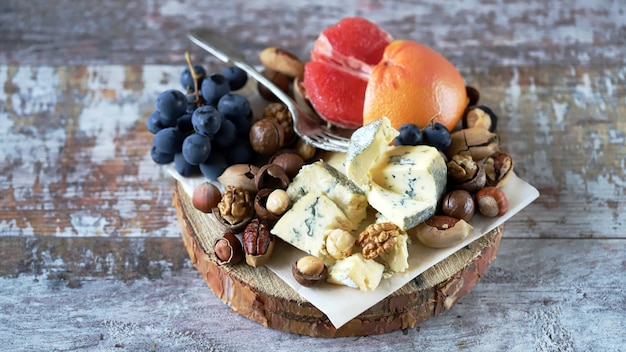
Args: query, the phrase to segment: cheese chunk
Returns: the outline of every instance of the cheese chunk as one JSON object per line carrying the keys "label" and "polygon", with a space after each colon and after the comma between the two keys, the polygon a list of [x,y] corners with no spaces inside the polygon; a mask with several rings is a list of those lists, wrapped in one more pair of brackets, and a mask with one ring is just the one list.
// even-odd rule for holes
{"label": "cheese chunk", "polygon": [[377,163],[370,169],[371,179],[366,191],[369,204],[390,221],[398,226],[403,230],[413,228],[434,214],[436,209],[438,200],[445,188],[447,176],[447,167],[440,153],[435,147],[421,146],[411,146],[389,147]]}
{"label": "cheese chunk", "polygon": [[393,129],[388,118],[384,117],[356,130],[351,137],[350,143],[346,156],[346,175],[355,182],[358,186],[363,187],[369,183],[370,179],[370,170],[374,164],[378,161],[382,153],[389,145],[394,138],[399,134],[397,130]]}
{"label": "cheese chunk", "polygon": [[337,262],[329,268],[329,272],[327,282],[359,289],[363,291],[372,291],[380,284],[385,266],[371,259],[365,259],[361,253],[356,253],[346,258]]}
{"label": "cheese chunk", "polygon": [[402,273],[408,270],[409,266],[408,261],[408,245],[410,241],[408,234],[401,234],[397,236],[395,244],[390,251],[381,254],[380,259],[384,262],[386,266],[390,271],[398,273]]}
{"label": "cheese chunk", "polygon": [[349,229],[352,225],[350,221],[331,199],[324,195],[311,193],[308,193],[294,203],[291,209],[286,212],[278,221],[270,232],[290,244],[297,248],[321,259],[326,263],[333,263],[334,259],[326,252],[326,235],[335,229]]}
{"label": "cheese chunk", "polygon": [[447,167],[443,158],[437,149],[429,146],[389,146],[390,141],[399,133],[390,126],[388,118],[382,118],[355,131],[351,139],[346,158],[346,175],[350,178],[366,193],[369,204],[391,222],[397,225],[403,230],[407,230],[416,226],[434,214],[438,200],[446,186],[447,176]]}
{"label": "cheese chunk", "polygon": [[367,199],[364,192],[341,172],[330,165],[322,161],[318,161],[311,164],[303,166],[290,184],[287,189],[287,193],[291,201],[295,202],[303,196],[309,193],[322,194],[331,199],[343,212],[352,223],[350,230],[355,230],[362,221],[366,218],[367,214],[366,210],[368,205]]}

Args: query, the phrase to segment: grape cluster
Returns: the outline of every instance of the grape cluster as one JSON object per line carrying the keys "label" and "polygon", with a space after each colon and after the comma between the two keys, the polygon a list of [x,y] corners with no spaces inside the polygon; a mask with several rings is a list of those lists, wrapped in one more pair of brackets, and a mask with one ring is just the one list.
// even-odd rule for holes
{"label": "grape cluster", "polygon": [[235,66],[225,68],[219,73],[208,74],[201,65],[190,65],[180,74],[180,83],[185,93],[176,89],[169,89],[159,94],[155,104],[155,112],[150,115],[146,123],[148,130],[154,135],[151,150],[151,157],[156,164],[168,164],[173,162],[178,173],[185,177],[201,174],[210,179],[215,179],[230,165],[250,162],[255,153],[250,145],[248,136],[252,123],[252,111],[248,98],[235,92],[245,86],[248,76],[244,71]]}
{"label": "grape cluster", "polygon": [[394,139],[395,145],[409,145],[413,146],[418,145],[428,145],[436,148],[441,151],[447,148],[451,143],[451,137],[450,133],[444,125],[438,122],[434,122],[421,129],[416,125],[411,123],[402,125],[398,130],[399,132],[398,136]]}

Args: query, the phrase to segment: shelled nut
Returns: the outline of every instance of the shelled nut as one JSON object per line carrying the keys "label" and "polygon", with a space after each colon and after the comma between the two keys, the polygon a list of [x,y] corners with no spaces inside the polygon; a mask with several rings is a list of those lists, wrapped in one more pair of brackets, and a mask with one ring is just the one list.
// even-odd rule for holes
{"label": "shelled nut", "polygon": [[297,282],[304,286],[310,287],[318,285],[321,282],[325,280],[328,274],[328,269],[325,265],[322,260],[314,256],[309,255],[299,259],[292,264],[292,273]]}
{"label": "shelled nut", "polygon": [[273,252],[275,242],[275,238],[270,232],[269,226],[265,221],[257,219],[253,219],[246,227],[243,234],[243,242],[245,253],[246,263],[253,267],[263,266],[269,259]]}
{"label": "shelled nut", "polygon": [[233,264],[237,263],[243,259],[243,249],[241,243],[233,233],[227,232],[220,238],[215,241],[214,246],[214,252],[216,256],[219,265]]}
{"label": "shelled nut", "polygon": [[476,193],[475,197],[479,212],[483,215],[488,217],[492,217],[501,216],[508,211],[508,200],[506,196],[503,191],[498,188],[494,187],[485,187]]}

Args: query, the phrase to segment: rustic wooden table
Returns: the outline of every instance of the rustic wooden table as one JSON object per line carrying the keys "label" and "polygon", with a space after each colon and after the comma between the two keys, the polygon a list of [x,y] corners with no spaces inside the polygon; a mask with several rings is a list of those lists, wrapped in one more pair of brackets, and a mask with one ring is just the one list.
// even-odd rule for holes
{"label": "rustic wooden table", "polygon": [[[0,345],[2,350],[200,350],[223,351],[310,350],[327,351],[362,350],[621,351],[626,350],[626,122],[626,3],[619,0],[545,2],[537,0],[504,3],[484,0],[442,3],[438,1],[258,1],[34,1],[3,0],[0,4],[0,296]],[[467,83],[480,89],[483,101],[500,114],[499,130],[505,147],[515,158],[517,174],[541,190],[541,197],[507,223],[498,257],[476,288],[453,308],[411,330],[364,338],[314,339],[267,329],[234,313],[211,293],[188,259],[171,202],[173,181],[149,159],[151,137],[144,125],[159,91],[176,86],[186,50],[212,71],[220,64],[184,39],[188,28],[207,25],[223,31],[254,61],[259,50],[269,45],[281,45],[305,59],[318,32],[344,16],[360,15],[375,21],[394,35],[423,42],[442,52],[460,69]]]}

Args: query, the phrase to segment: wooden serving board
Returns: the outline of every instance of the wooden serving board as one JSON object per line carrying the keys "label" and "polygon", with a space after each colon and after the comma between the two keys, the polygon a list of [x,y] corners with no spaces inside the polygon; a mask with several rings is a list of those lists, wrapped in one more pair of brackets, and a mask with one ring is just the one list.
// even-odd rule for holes
{"label": "wooden serving board", "polygon": [[253,268],[243,263],[231,266],[221,266],[217,264],[212,248],[214,243],[222,234],[215,219],[195,209],[180,182],[176,181],[173,199],[183,236],[184,243],[192,262],[215,295],[244,317],[268,327],[292,333],[317,337],[365,336],[412,328],[422,321],[435,316],[450,308],[461,298],[471,291],[496,256],[502,234],[502,226],[498,227],[426,271],[400,289],[339,328],[335,328],[325,314],[303,298],[274,273],[265,267]]}

